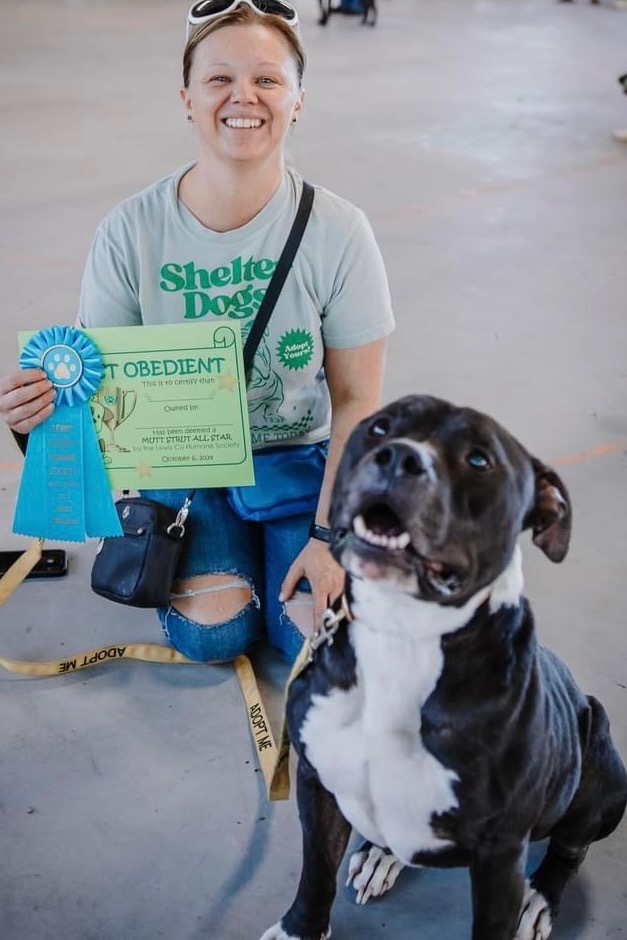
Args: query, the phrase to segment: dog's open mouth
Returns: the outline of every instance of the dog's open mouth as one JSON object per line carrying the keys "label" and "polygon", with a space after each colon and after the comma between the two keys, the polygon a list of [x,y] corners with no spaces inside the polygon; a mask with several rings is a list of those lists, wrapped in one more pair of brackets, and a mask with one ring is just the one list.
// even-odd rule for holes
{"label": "dog's open mouth", "polygon": [[405,557],[415,565],[416,559],[420,564],[424,578],[436,593],[448,597],[459,591],[463,583],[462,573],[444,562],[427,558],[416,550],[409,533],[396,513],[385,503],[376,503],[354,517],[352,527],[354,534],[371,549],[375,549],[389,556]]}

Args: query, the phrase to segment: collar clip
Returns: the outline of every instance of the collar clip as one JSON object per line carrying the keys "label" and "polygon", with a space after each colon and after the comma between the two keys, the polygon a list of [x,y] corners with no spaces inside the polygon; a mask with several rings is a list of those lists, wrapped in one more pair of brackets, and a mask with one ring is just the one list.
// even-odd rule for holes
{"label": "collar clip", "polygon": [[313,655],[318,648],[324,644],[332,645],[334,641],[334,636],[342,623],[350,622],[354,619],[347,599],[345,594],[343,593],[333,606],[328,608],[323,615],[321,626],[313,635],[310,639],[309,646],[309,661],[312,661]]}

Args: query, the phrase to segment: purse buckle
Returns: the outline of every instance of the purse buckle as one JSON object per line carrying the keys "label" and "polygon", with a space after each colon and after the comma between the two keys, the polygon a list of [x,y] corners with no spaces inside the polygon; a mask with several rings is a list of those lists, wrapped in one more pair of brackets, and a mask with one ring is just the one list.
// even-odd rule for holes
{"label": "purse buckle", "polygon": [[[175,520],[167,527],[166,531],[169,536],[176,534],[178,538],[182,538],[185,533],[185,522],[188,516],[191,503],[191,500],[187,496],[183,504],[177,513]],[[178,534],[174,533],[174,529],[179,529]]]}

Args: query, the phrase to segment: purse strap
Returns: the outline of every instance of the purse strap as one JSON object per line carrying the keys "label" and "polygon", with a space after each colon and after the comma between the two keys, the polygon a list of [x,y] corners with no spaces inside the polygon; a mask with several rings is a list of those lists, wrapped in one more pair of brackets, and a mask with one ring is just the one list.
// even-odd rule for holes
{"label": "purse strap", "polygon": [[243,352],[245,375],[249,372],[256,350],[284,284],[303,236],[313,206],[314,194],[314,187],[304,180],[302,190],[296,215],[282,253],[278,261],[246,341]]}

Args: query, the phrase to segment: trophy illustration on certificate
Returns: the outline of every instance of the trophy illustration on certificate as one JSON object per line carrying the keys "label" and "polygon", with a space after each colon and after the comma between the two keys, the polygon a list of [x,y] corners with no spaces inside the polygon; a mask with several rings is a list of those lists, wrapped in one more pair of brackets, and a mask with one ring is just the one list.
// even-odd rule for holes
{"label": "trophy illustration on certificate", "polygon": [[[128,448],[123,447],[116,443],[115,434],[118,427],[131,416],[137,402],[137,391],[109,384],[102,384],[90,403],[100,449],[104,456],[108,452],[127,452]],[[103,433],[106,427],[107,433]]]}

